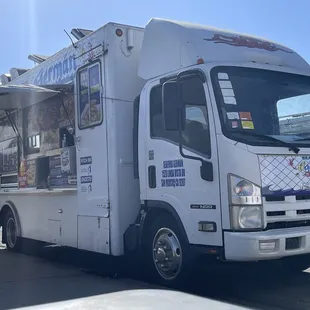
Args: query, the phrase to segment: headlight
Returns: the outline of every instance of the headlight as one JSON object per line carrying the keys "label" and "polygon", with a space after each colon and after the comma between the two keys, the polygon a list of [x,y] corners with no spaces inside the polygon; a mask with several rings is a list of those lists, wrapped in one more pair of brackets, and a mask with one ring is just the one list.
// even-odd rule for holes
{"label": "headlight", "polygon": [[236,230],[241,229],[259,229],[263,227],[263,212],[261,188],[257,185],[247,180],[233,175],[229,175],[230,202],[231,228]]}
{"label": "headlight", "polygon": [[232,217],[231,218],[232,229],[257,229],[262,228],[263,224],[262,210],[262,206],[231,206]]}
{"label": "headlight", "polygon": [[230,198],[230,204],[233,205],[261,205],[262,203],[261,188],[258,186],[247,180],[233,175],[229,175]]}
{"label": "headlight", "polygon": [[252,196],[254,194],[255,190],[255,188],[253,184],[248,181],[244,180],[240,180],[235,186],[235,192],[237,195],[244,196]]}

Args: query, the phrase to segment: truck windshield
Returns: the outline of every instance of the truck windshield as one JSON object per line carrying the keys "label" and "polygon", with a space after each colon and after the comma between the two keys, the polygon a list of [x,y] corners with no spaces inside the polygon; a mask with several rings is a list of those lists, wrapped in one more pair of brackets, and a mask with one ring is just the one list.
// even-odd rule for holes
{"label": "truck windshield", "polygon": [[211,78],[220,115],[223,133],[231,139],[253,145],[262,145],[283,146],[283,142],[293,145],[304,147],[310,147],[310,77],[292,74],[259,69],[236,67],[217,67],[211,70]]}

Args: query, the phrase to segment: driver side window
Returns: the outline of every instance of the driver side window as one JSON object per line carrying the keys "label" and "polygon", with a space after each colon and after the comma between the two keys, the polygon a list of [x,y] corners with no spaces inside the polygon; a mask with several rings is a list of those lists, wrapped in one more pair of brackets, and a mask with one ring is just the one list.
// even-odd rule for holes
{"label": "driver side window", "polygon": [[[197,78],[194,78],[183,81],[183,96],[186,106],[186,122],[185,129],[182,133],[182,143],[184,147],[201,154],[209,158],[211,157],[210,131],[206,103],[205,93],[202,82]],[[162,88],[160,84],[151,90],[150,97],[150,125],[151,137],[154,138],[166,140],[178,144],[179,138],[179,132],[165,131],[162,104]]]}

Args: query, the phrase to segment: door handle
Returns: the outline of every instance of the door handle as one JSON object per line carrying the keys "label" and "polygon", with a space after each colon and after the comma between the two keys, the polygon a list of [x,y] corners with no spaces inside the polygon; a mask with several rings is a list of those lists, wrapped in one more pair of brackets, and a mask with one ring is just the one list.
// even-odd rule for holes
{"label": "door handle", "polygon": [[148,176],[149,188],[156,188],[156,166],[153,165],[148,167]]}

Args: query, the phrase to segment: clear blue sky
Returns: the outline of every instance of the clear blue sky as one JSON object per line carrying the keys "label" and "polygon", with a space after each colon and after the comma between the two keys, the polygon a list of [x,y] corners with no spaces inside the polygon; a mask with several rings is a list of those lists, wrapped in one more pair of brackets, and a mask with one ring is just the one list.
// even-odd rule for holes
{"label": "clear blue sky", "polygon": [[268,38],[293,48],[310,62],[310,0],[164,0],[143,1],[138,0],[0,0],[0,31],[1,35],[0,52],[0,74],[7,72],[11,67],[29,68],[33,65],[27,58],[29,54],[34,53],[46,55],[51,55],[70,44],[68,37],[64,33],[63,29],[70,30],[75,27],[90,29],[96,29],[110,21],[118,22],[140,26],[144,26],[151,17],[161,17],[188,21],[247,33]]}

